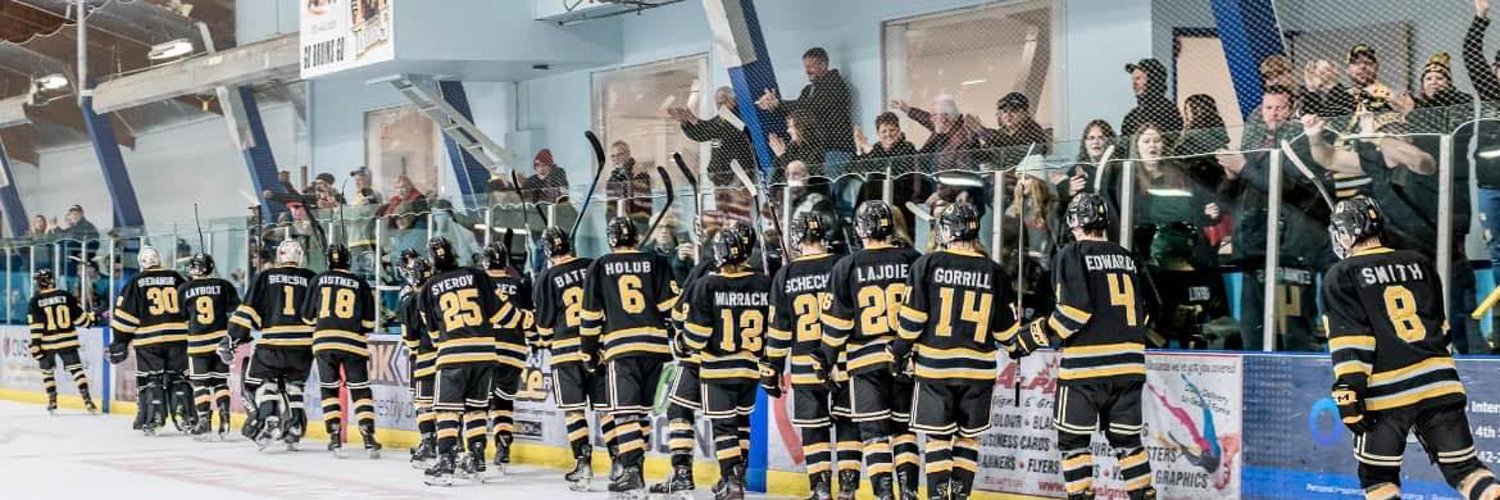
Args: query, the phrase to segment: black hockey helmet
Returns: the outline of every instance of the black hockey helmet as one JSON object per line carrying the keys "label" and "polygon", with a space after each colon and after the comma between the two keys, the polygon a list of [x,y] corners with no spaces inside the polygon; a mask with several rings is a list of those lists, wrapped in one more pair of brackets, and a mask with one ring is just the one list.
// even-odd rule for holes
{"label": "black hockey helmet", "polygon": [[401,273],[403,280],[410,286],[414,287],[419,286],[428,278],[432,276],[432,268],[430,263],[426,259],[414,254],[410,259],[403,258]]}
{"label": "black hockey helmet", "polygon": [[328,246],[325,253],[328,268],[335,270],[349,270],[351,263],[351,254],[349,249],[346,245],[338,243],[333,243]]}
{"label": "black hockey helmet", "polygon": [[1068,206],[1066,214],[1066,221],[1069,228],[1092,230],[1103,230],[1107,228],[1110,222],[1108,209],[1102,197],[1094,193],[1080,193],[1072,199]]}
{"label": "black hockey helmet", "polygon": [[633,247],[637,245],[639,240],[639,235],[636,227],[633,221],[625,217],[616,217],[609,220],[607,224],[606,231],[607,240],[610,248]]}
{"label": "black hockey helmet", "polygon": [[544,252],[549,258],[558,257],[570,254],[572,250],[570,238],[567,232],[556,226],[549,226],[542,232],[540,244]]}
{"label": "black hockey helmet", "polygon": [[510,254],[508,248],[503,242],[498,241],[494,241],[484,247],[483,252],[484,264],[488,270],[505,270],[509,265]]}
{"label": "black hockey helmet", "polygon": [[212,275],[215,270],[215,262],[210,254],[199,252],[191,256],[188,265],[188,271],[190,275],[197,277],[204,277]]}
{"label": "black hockey helmet", "polygon": [[1329,232],[1335,252],[1341,258],[1346,257],[1350,248],[1361,241],[1380,236],[1383,232],[1385,223],[1383,212],[1374,200],[1364,195],[1360,195],[1338,202],[1330,218]]}
{"label": "black hockey helmet", "polygon": [[797,214],[791,222],[790,227],[793,244],[819,243],[828,241],[828,234],[832,225],[830,217],[819,211],[808,211]]}
{"label": "black hockey helmet", "polygon": [[945,243],[974,240],[978,238],[980,221],[978,213],[975,207],[966,201],[959,201],[945,206],[937,221],[941,240]]}
{"label": "black hockey helmet", "polygon": [[447,239],[441,236],[437,236],[430,239],[427,245],[432,261],[433,266],[440,271],[446,271],[458,267],[457,255],[454,252],[451,242]]}
{"label": "black hockey helmet", "polygon": [[33,281],[36,289],[39,290],[51,289],[55,287],[55,275],[51,269],[43,268],[34,272],[33,277]]}
{"label": "black hockey helmet", "polygon": [[748,260],[751,249],[751,242],[745,237],[746,231],[738,230],[740,226],[749,227],[739,223],[734,223],[730,227],[715,234],[712,245],[716,267],[722,268],[726,266],[742,264]]}
{"label": "black hockey helmet", "polygon": [[854,228],[856,233],[860,238],[880,241],[889,239],[892,235],[894,230],[894,216],[890,205],[880,200],[868,200],[859,205],[854,216]]}

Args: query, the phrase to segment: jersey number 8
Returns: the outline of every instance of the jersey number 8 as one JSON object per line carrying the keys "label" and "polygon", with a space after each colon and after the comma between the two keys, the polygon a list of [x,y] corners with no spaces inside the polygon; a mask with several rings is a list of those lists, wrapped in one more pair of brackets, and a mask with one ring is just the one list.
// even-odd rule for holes
{"label": "jersey number 8", "polygon": [[1409,289],[1403,286],[1391,286],[1384,289],[1383,296],[1388,315],[1397,336],[1408,343],[1416,342],[1424,339],[1427,332],[1419,317],[1414,295]]}

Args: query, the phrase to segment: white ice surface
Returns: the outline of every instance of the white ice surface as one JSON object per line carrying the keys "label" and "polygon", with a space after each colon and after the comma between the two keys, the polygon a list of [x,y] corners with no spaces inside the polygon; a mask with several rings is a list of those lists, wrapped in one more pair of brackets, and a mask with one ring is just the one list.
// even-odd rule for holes
{"label": "white ice surface", "polygon": [[[152,438],[130,429],[130,416],[90,416],[75,410],[60,410],[57,416],[49,416],[40,405],[0,401],[0,499],[148,499],[245,500],[275,498],[316,499],[355,498],[372,500],[434,498],[518,498],[530,500],[607,499],[610,495],[604,491],[607,471],[597,470],[592,492],[571,492],[562,480],[562,470],[513,466],[510,475],[501,482],[478,484],[463,482],[450,487],[429,487],[423,484],[421,471],[409,467],[406,449],[386,449],[384,459],[369,460],[355,442],[346,448],[347,459],[334,459],[321,442],[305,441],[301,452],[260,453],[236,431],[230,441],[201,443],[171,431]],[[697,498],[712,498],[708,485],[699,485]]]}

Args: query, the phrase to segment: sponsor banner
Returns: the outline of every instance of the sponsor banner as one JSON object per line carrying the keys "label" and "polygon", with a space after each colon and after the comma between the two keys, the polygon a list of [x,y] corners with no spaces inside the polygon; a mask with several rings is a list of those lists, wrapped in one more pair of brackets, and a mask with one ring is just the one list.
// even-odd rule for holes
{"label": "sponsor banner", "polygon": [[[1245,414],[1246,438],[1257,445],[1246,449],[1244,496],[1256,498],[1342,498],[1361,495],[1351,436],[1338,417],[1337,408],[1328,392],[1334,379],[1328,356],[1246,355],[1245,400],[1249,406]],[[1500,376],[1500,359],[1459,359],[1457,365],[1468,395],[1467,413],[1481,461],[1494,470],[1500,463],[1500,387],[1484,383]],[[1402,493],[1405,498],[1456,498],[1416,437],[1408,437],[1402,468]]]}
{"label": "sponsor banner", "polygon": [[306,79],[393,59],[394,55],[394,44],[391,0],[309,0],[301,2],[300,17],[301,78]]}
{"label": "sponsor banner", "polygon": [[[30,332],[26,325],[0,326],[0,388],[39,392],[43,392],[42,375],[38,362],[29,352]],[[102,370],[108,369],[103,358],[102,330],[97,328],[77,329],[80,342],[79,354],[89,381],[91,395],[98,401],[102,401],[103,381]],[[79,395],[72,377],[63,367],[61,360],[53,354],[54,365],[53,374],[59,394],[68,395]]]}
{"label": "sponsor banner", "polygon": [[[412,404],[408,351],[399,335],[376,334],[369,336],[368,344],[371,355],[368,368],[376,416],[376,427],[383,428],[416,431],[415,412]],[[315,425],[322,420],[320,377],[315,361],[308,383],[304,400],[309,419]],[[352,401],[347,390],[341,390],[339,396],[343,402],[344,424],[354,423]]]}

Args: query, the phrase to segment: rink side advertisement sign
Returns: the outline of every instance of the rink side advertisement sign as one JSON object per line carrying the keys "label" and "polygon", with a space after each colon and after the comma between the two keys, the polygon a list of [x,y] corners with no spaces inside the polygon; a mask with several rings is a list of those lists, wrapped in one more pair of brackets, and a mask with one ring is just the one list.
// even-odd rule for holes
{"label": "rink side advertisement sign", "polygon": [[[29,352],[30,333],[28,327],[20,325],[0,327],[0,388],[42,393],[43,389],[41,372],[37,361]],[[81,344],[79,353],[90,383],[90,391],[97,402],[102,400],[103,379],[101,370],[106,368],[103,362],[103,350],[102,331],[96,327],[76,330]],[[58,360],[53,373],[59,394],[66,395],[77,395],[78,391],[71,377]]]}
{"label": "rink side advertisement sign", "polygon": [[300,21],[301,77],[307,79],[379,62],[391,60],[394,56],[394,47],[391,0],[305,0],[300,2]]}

